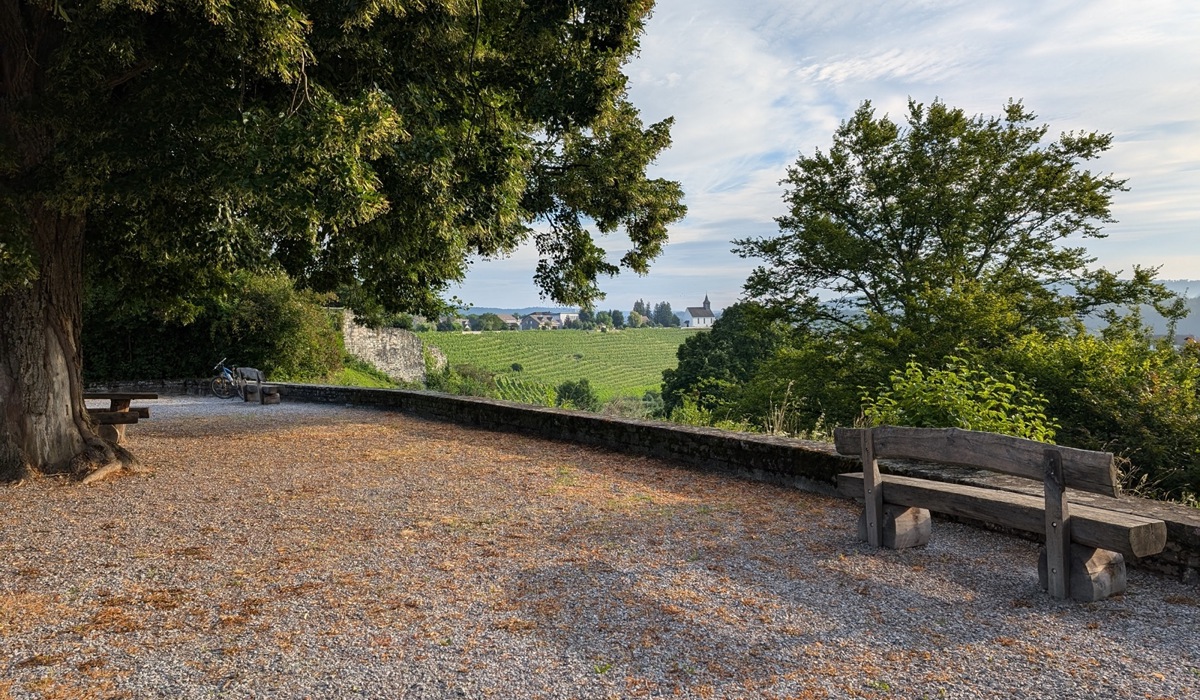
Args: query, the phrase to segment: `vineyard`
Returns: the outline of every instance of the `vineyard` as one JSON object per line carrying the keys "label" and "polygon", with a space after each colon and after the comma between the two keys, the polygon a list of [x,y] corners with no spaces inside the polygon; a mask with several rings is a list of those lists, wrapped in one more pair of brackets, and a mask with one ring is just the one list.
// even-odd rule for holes
{"label": "vineyard", "polygon": [[[543,403],[546,396],[553,401],[553,387],[567,380],[587,379],[602,401],[618,396],[640,396],[648,390],[660,390],[663,369],[676,367],[676,350],[690,334],[704,331],[654,328],[602,332],[571,330],[536,331],[502,331],[475,333],[424,332],[418,334],[426,345],[436,347],[446,355],[451,366],[468,365],[495,372],[498,389],[504,397],[531,403]],[[521,371],[514,371],[513,364],[521,366]]]}

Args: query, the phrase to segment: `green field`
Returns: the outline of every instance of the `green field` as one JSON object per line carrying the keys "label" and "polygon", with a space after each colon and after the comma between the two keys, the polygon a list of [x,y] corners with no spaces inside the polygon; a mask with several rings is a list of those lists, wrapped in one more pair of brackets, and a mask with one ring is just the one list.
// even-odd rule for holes
{"label": "green field", "polygon": [[[673,368],[677,365],[676,351],[686,338],[700,330],[671,328],[667,329],[629,329],[607,332],[571,330],[525,331],[496,331],[476,333],[426,332],[418,334],[426,345],[438,348],[445,354],[452,367],[465,364],[496,372],[498,383],[512,378],[554,386],[566,380],[587,379],[602,401],[618,396],[642,396],[647,389],[660,390],[663,369]],[[524,367],[522,372],[514,373],[511,368],[515,362]]]}

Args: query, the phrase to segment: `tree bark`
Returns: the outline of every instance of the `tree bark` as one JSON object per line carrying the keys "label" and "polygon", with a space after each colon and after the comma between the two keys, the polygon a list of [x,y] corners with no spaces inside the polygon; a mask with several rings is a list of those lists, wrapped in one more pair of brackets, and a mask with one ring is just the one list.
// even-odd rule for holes
{"label": "tree bark", "polygon": [[22,479],[35,473],[72,472],[81,478],[96,467],[111,464],[118,453],[95,435],[88,421],[83,396],[80,340],[82,321],[82,272],[85,217],[49,206],[34,184],[55,144],[54,127],[21,111],[45,102],[49,65],[64,36],[64,22],[54,15],[52,6],[15,0],[0,0],[0,138],[15,146],[16,167],[0,184],[21,202],[22,223],[36,259],[37,277],[0,294],[0,480]]}
{"label": "tree bark", "polygon": [[87,420],[83,396],[80,336],[82,321],[82,273],[84,218],[52,211],[39,203],[30,206],[29,220],[39,264],[39,278],[0,297],[0,479],[22,479],[34,473],[71,472],[80,477],[114,459],[114,450],[95,435]]}

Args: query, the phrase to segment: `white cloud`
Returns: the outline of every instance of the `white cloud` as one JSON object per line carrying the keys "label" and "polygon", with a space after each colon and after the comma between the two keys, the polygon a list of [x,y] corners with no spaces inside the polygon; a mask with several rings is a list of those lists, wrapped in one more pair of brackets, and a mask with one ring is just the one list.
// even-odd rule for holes
{"label": "white cloud", "polygon": [[[1089,167],[1128,178],[1131,191],[1116,195],[1108,240],[1084,242],[1105,266],[1128,269],[1132,264],[1163,265],[1163,275],[1200,278],[1200,255],[1192,254],[1200,224],[1200,90],[1195,89],[1200,70],[1200,5],[1191,0],[1107,0],[979,2],[963,0],[760,0],[754,3],[730,3],[725,0],[659,0],[637,58],[628,67],[631,97],[648,123],[674,115],[673,146],[653,168],[654,175],[679,180],[686,191],[689,216],[672,230],[672,243],[647,278],[627,277],[603,284],[614,304],[627,307],[635,298],[661,298],[680,304],[705,292],[692,286],[702,282],[734,299],[752,264],[730,253],[731,238],[770,235],[784,209],[779,181],[798,153],[828,148],[833,131],[865,98],[895,119],[903,118],[909,96],[925,104],[937,98],[971,113],[997,114],[1009,98],[1020,99],[1051,127],[1051,136],[1073,129],[1114,133],[1114,148]],[[509,288],[520,294],[536,263],[528,249],[508,265],[525,269]]]}

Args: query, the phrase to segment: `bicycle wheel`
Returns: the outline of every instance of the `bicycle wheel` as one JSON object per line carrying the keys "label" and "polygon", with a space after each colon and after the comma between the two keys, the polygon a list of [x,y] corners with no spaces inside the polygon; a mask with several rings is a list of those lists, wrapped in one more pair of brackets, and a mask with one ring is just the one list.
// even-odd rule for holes
{"label": "bicycle wheel", "polygon": [[223,399],[231,399],[236,393],[232,382],[223,376],[214,377],[211,384],[212,392],[216,397]]}
{"label": "bicycle wheel", "polygon": [[245,400],[245,389],[246,381],[243,377],[239,377],[235,379],[234,384],[237,396],[243,400]]}

